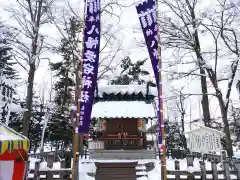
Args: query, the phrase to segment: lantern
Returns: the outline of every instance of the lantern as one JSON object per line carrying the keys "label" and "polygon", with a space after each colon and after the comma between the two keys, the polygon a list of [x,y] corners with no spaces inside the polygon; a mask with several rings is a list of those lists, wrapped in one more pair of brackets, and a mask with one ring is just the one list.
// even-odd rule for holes
{"label": "lantern", "polygon": [[103,130],[105,131],[107,127],[107,121],[105,120],[104,119],[102,123],[103,125]]}
{"label": "lantern", "polygon": [[137,122],[137,125],[138,131],[143,132],[145,129],[145,121],[141,119],[140,118]]}
{"label": "lantern", "polygon": [[105,131],[107,127],[107,121],[105,120],[100,120],[100,131]]}

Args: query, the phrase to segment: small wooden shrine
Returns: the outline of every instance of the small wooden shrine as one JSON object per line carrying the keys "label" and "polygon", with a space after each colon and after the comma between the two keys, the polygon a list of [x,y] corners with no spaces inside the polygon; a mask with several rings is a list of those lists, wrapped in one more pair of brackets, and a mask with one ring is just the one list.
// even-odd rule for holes
{"label": "small wooden shrine", "polygon": [[[105,86],[99,86],[95,98],[95,103],[93,107],[92,114],[92,118],[97,119],[97,123],[94,129],[99,132],[99,137],[97,141],[89,142],[90,158],[113,158],[127,159],[131,158],[142,159],[149,158],[149,156],[144,157],[144,153],[139,154],[139,151],[147,151],[146,136],[146,131],[147,125],[149,120],[156,118],[156,109],[154,105],[154,99],[157,95],[157,89],[146,85],[107,85]],[[96,156],[96,152],[93,150],[97,150],[99,155],[99,150],[103,150],[101,156]],[[118,156],[118,151],[122,154]],[[123,155],[124,151],[126,153]],[[138,153],[139,155],[135,154]]]}

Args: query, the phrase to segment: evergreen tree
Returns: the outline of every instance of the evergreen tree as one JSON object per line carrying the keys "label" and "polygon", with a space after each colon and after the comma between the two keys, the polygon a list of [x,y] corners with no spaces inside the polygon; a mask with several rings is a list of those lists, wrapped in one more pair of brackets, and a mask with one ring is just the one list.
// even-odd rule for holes
{"label": "evergreen tree", "polygon": [[[136,63],[133,63],[129,56],[126,56],[121,62],[120,66],[122,69],[120,75],[118,76],[110,82],[110,84],[127,85],[136,83],[140,85],[145,84],[146,82],[145,80],[141,79],[141,76],[145,76],[150,74],[150,73],[142,68],[147,60],[147,59],[137,61]],[[154,84],[153,82],[152,84]]]}
{"label": "evergreen tree", "polygon": [[11,55],[10,52],[12,48],[11,47],[7,45],[6,41],[0,41],[0,70],[1,74],[5,76],[6,78],[13,79],[18,79],[18,73],[14,67],[13,66],[17,64],[16,61],[13,60]]}
{"label": "evergreen tree", "polygon": [[77,60],[74,52],[76,51],[77,47],[81,42],[79,41],[77,36],[81,31],[81,22],[75,18],[71,17],[68,22],[66,26],[65,31],[67,35],[65,39],[65,37],[61,40],[61,44],[59,49],[59,53],[61,53],[63,60],[60,62],[55,63],[51,63],[50,66],[51,70],[57,74],[55,76],[59,78],[54,85],[54,89],[56,93],[54,100],[57,106],[54,114],[51,118],[51,122],[49,128],[49,132],[50,132],[49,136],[50,140],[63,143],[66,148],[72,141],[73,134],[72,129],[72,125],[70,119],[71,119],[69,111],[69,107],[75,103],[74,94],[75,91],[74,72]]}
{"label": "evergreen tree", "polygon": [[[166,140],[166,147],[169,148],[185,148],[184,139],[185,138],[181,131],[180,127],[178,123],[179,122],[172,122],[168,120],[164,120],[165,132],[167,134],[165,138]],[[158,132],[158,124],[155,124],[147,130],[148,133],[155,134]]]}
{"label": "evergreen tree", "polygon": [[11,36],[11,33],[7,27],[6,28],[2,22],[0,22],[0,71],[1,75],[5,75],[6,77],[10,79],[15,79],[20,77],[18,77],[18,73],[16,70],[13,66],[17,64],[17,63],[13,58],[11,54],[11,51],[12,49],[7,39]]}
{"label": "evergreen tree", "polygon": [[[12,48],[11,47],[8,43],[7,39],[10,35],[10,33],[4,25],[0,23],[0,72],[1,86],[3,87],[3,91],[2,92],[5,97],[1,100],[5,103],[4,104],[0,109],[1,117],[1,121],[6,123],[6,119],[8,115],[9,111],[12,111],[9,108],[11,101],[6,101],[6,96],[8,100],[13,98],[13,94],[17,92],[15,90],[13,86],[12,81],[7,80],[9,79],[13,80],[15,79],[17,83],[18,78],[19,80],[19,75],[14,66],[18,63],[12,58],[11,52]],[[10,113],[11,117],[14,113]]]}

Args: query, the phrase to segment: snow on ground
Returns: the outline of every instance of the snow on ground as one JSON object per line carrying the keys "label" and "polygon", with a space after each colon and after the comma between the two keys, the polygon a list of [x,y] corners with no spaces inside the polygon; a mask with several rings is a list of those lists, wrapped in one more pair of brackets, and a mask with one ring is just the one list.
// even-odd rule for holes
{"label": "snow on ground", "polygon": [[[93,180],[96,178],[89,176],[88,177],[88,173],[93,174],[95,174],[96,170],[96,168],[94,162],[109,162],[113,163],[120,162],[132,162],[135,160],[98,160],[82,159],[84,160],[80,160],[79,167],[79,177],[81,177],[81,180]],[[139,164],[143,164],[149,162],[154,162],[155,166],[155,168],[151,171],[146,174],[145,174],[144,170],[145,168],[146,167],[142,166],[137,167],[137,169],[141,169],[144,171],[137,174],[148,175],[138,178],[138,180],[157,180],[161,179],[161,165],[159,161],[160,160],[136,160]],[[199,159],[195,158],[194,162],[192,167],[187,167],[187,160],[185,159],[179,160],[180,166],[180,170],[184,170],[190,172],[190,173],[198,171],[200,171],[200,168]],[[170,170],[175,170],[175,163],[174,165],[175,160],[171,158],[167,158],[167,169]],[[30,169],[34,169],[36,161],[40,161],[38,160],[40,159],[30,158]],[[41,162],[40,165],[40,169],[43,170],[48,170],[47,166],[47,162]],[[206,170],[211,170],[211,162],[210,162],[206,160],[205,162],[206,166]],[[60,169],[60,162],[55,162],[53,165],[53,169]],[[223,170],[220,162],[217,166],[218,171],[219,170]],[[233,179],[237,179],[236,175],[231,175],[232,180]],[[221,179],[225,178],[224,177],[223,175],[219,175],[220,180]],[[168,177],[174,178],[174,175],[168,175]],[[207,178],[211,178],[212,175],[207,175]],[[29,177],[33,177],[33,174],[30,174]],[[181,176],[184,178],[187,176]]]}
{"label": "snow on ground", "polygon": [[[135,160],[98,160],[90,159],[86,158],[88,159],[80,159],[79,168],[79,177],[81,177],[81,180],[93,180],[96,178],[88,176],[88,172],[93,174],[96,172],[96,168],[94,162],[110,162],[114,163],[119,162],[132,162]],[[136,160],[139,164],[143,164],[149,162],[153,162],[155,163],[155,167],[152,171],[147,173],[147,175],[137,179],[140,180],[157,180],[161,179],[161,165],[159,160]],[[193,163],[193,167],[187,167],[187,160],[185,159],[181,159],[179,160],[180,170],[182,170],[190,172],[200,171],[200,168],[199,159],[195,158]],[[167,169],[170,170],[175,170],[175,159],[171,158],[167,158]],[[35,167],[35,162],[40,161],[39,159],[29,157],[30,163],[30,169],[34,169]],[[48,170],[47,166],[47,162],[41,162],[40,165],[40,169],[43,170]],[[211,166],[211,162],[206,160],[205,162],[206,168],[207,171],[212,170]],[[53,169],[60,169],[60,162],[55,162],[53,165]],[[142,169],[143,171],[144,172],[138,172],[138,174],[145,173],[141,175],[146,175],[145,171],[144,173],[145,166],[138,166],[137,169]],[[240,152],[239,150],[234,152],[234,157],[239,158],[240,160]],[[220,162],[218,165],[217,163],[217,169],[219,170],[223,170],[222,165]],[[232,179],[236,179],[238,178],[234,175],[230,175]],[[219,175],[220,180],[221,179],[225,179],[223,175]],[[45,148],[46,151],[50,151],[50,148]],[[207,175],[207,178],[211,178],[212,175]],[[30,174],[29,177],[33,177],[33,174]],[[175,178],[173,174],[171,178]],[[168,177],[170,177],[169,174]]]}
{"label": "snow on ground", "polygon": [[[148,180],[160,180],[161,178],[161,164],[159,162],[155,162],[155,167],[152,171],[148,172]],[[139,180],[147,180],[147,177],[144,177],[142,178],[139,178]],[[142,179],[144,178],[145,178],[146,179]]]}

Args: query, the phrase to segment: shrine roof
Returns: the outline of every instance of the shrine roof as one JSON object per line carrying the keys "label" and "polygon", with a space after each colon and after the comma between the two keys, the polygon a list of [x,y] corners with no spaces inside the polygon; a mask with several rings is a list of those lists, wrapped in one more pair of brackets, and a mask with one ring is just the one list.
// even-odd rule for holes
{"label": "shrine roof", "polygon": [[149,95],[153,96],[157,96],[158,95],[157,88],[155,87],[149,87],[149,91],[146,85],[99,85],[98,88],[98,92],[97,96],[99,97],[103,97],[104,94],[110,95],[111,94],[118,95],[116,94],[127,95],[133,95],[142,94],[144,96]]}
{"label": "shrine roof", "polygon": [[102,101],[95,103],[93,106],[92,114],[92,118],[143,118],[148,119],[157,117],[156,116],[154,105],[151,103],[147,104],[146,102],[142,101]]}

